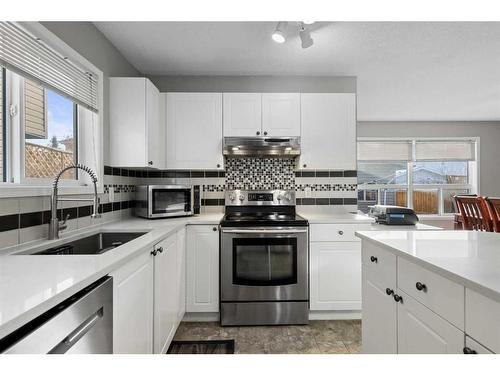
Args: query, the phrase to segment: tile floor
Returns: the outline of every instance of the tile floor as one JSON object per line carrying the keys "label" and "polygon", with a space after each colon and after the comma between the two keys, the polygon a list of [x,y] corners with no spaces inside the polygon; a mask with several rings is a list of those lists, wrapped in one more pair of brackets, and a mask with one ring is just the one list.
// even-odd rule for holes
{"label": "tile floor", "polygon": [[243,354],[345,354],[361,352],[361,320],[336,320],[334,321],[312,321],[306,326],[276,326],[230,327],[221,327],[218,322],[182,322],[177,331],[174,340],[200,340],[235,339],[236,353]]}

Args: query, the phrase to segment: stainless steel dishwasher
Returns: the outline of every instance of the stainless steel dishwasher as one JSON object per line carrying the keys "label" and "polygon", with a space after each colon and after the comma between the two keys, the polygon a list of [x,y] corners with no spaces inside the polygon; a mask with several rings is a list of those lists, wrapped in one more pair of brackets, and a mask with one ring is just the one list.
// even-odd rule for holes
{"label": "stainless steel dishwasher", "polygon": [[25,354],[38,354],[47,353],[52,354],[75,353],[87,354],[112,353],[112,327],[113,323],[112,300],[112,278],[107,276],[95,282],[0,340],[0,353]]}

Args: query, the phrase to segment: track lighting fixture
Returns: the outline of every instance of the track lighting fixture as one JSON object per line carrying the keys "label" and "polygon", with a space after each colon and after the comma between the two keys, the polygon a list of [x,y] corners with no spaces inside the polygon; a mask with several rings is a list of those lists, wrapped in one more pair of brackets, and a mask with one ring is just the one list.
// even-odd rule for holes
{"label": "track lighting fixture", "polygon": [[[311,36],[310,31],[306,26],[306,24],[311,24],[315,22],[298,22],[299,34],[301,41],[301,45],[303,49],[308,48],[312,46],[314,42]],[[281,44],[286,42],[287,38],[287,30],[288,22],[280,21],[277,25],[275,30],[272,35],[272,39],[276,42]],[[296,25],[298,23],[293,23]]]}
{"label": "track lighting fixture", "polygon": [[285,42],[286,40],[286,32],[287,22],[278,22],[277,26],[273,34],[272,33],[272,38],[275,42],[280,43],[280,44]]}

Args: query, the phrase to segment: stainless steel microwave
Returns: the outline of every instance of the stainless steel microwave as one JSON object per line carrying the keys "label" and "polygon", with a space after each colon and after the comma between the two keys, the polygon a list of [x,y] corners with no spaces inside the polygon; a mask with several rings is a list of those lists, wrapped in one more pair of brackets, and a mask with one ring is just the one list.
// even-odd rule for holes
{"label": "stainless steel microwave", "polygon": [[156,218],[183,216],[189,216],[200,213],[200,185],[191,186],[187,185],[143,185],[137,187],[136,194],[135,214],[138,216],[151,219]]}

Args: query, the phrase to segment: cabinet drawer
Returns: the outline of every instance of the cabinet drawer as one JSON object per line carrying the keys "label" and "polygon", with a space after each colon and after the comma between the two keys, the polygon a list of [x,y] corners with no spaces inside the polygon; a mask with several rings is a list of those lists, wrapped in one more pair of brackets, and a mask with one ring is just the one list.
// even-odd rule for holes
{"label": "cabinet drawer", "polygon": [[466,333],[486,347],[496,353],[500,353],[500,303],[471,290],[466,288],[466,300],[465,315],[466,319],[465,326]]}
{"label": "cabinet drawer", "polygon": [[[495,354],[487,348],[482,345],[470,337],[466,335],[465,343],[464,354]],[[468,348],[471,352],[467,353],[465,352]]]}
{"label": "cabinet drawer", "polygon": [[369,230],[370,224],[313,224],[310,227],[310,240],[318,242],[345,241],[360,241],[360,239],[355,236],[355,231]]}
{"label": "cabinet drawer", "polygon": [[393,254],[367,241],[363,241],[362,246],[362,263],[364,268],[369,272],[371,276],[370,278],[373,283],[384,290],[390,288],[395,290],[396,286],[396,261],[397,257]]}
{"label": "cabinet drawer", "polygon": [[464,331],[464,287],[420,266],[413,263],[402,258],[398,258],[398,287],[423,304],[460,329]]}

